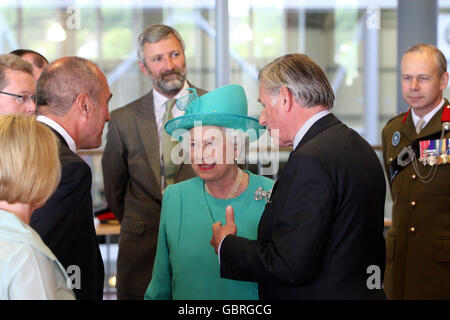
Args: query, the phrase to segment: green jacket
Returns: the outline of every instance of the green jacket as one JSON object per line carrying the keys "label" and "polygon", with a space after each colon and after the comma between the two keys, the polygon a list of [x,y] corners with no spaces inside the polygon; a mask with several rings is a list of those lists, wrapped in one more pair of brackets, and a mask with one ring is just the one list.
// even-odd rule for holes
{"label": "green jacket", "polygon": [[197,177],[175,184],[168,186],[164,193],[158,239],[157,252],[153,272],[153,276],[145,295],[145,299],[158,300],[180,299],[191,300],[223,300],[253,300],[258,299],[258,286],[256,282],[239,281],[221,278],[220,274],[218,257],[210,244],[213,223],[219,221],[225,224],[225,209],[227,205],[233,205],[238,236],[255,239],[257,235],[258,224],[266,203],[265,199],[255,199],[255,192],[260,187],[267,191],[272,189],[273,180],[247,172],[249,176],[249,184],[246,190],[236,198],[230,199],[216,199],[205,192],[203,180]]}
{"label": "green jacket", "polygon": [[[439,165],[431,182],[423,183],[410,162],[390,183],[391,193],[393,201],[392,224],[386,236],[386,251],[387,255],[384,288],[388,299],[450,299],[450,163]],[[442,119],[444,110],[447,118],[450,114],[450,107],[447,99],[443,106],[417,136],[411,113],[403,113],[390,120],[384,128],[382,133],[383,157],[388,179],[390,182],[390,176],[388,167],[391,162],[396,160],[398,154],[415,139],[424,140],[429,140],[428,136],[441,133],[443,125]],[[418,163],[419,172],[422,176],[426,175],[432,167]],[[446,130],[445,139],[450,138],[450,132]]]}

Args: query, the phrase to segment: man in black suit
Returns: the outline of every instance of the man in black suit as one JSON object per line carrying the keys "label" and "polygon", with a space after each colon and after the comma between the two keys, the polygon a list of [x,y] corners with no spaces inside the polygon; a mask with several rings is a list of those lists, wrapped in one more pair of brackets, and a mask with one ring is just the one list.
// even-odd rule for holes
{"label": "man in black suit", "polygon": [[353,130],[347,127],[329,112],[334,102],[334,93],[325,75],[319,66],[305,55],[293,54],[278,58],[263,68],[259,74],[260,86],[259,101],[265,106],[260,118],[260,124],[267,126],[276,143],[282,146],[293,146],[293,150],[260,220],[257,240],[251,241],[236,235],[233,210],[227,207],[226,225],[222,226],[220,222],[213,225],[213,235],[211,242],[220,256],[221,276],[238,280],[258,281],[260,299],[370,299],[385,298],[381,286],[385,263],[385,242],[383,236],[385,188],[385,180],[381,164],[371,146]]}
{"label": "man in black suit", "polygon": [[45,243],[52,251],[73,278],[74,291],[78,299],[103,299],[104,268],[93,221],[93,211],[91,195],[92,178],[90,168],[76,153],[77,149],[92,149],[101,146],[103,127],[110,118],[108,104],[112,96],[105,75],[93,62],[77,57],[65,57],[53,62],[42,74],[37,85],[37,120],[49,126],[60,140],[60,159],[62,167],[61,181],[56,191],[42,208],[36,210],[31,219],[30,225],[38,232]]}

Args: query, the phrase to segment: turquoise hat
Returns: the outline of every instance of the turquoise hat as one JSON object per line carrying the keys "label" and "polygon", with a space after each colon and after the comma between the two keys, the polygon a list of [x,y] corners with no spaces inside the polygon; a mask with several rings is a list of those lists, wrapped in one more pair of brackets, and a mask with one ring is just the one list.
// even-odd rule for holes
{"label": "turquoise hat", "polygon": [[169,135],[181,141],[183,137],[179,134],[174,135],[177,129],[182,129],[189,130],[196,126],[216,126],[245,131],[249,135],[250,141],[257,140],[264,132],[265,128],[259,124],[257,119],[247,116],[248,107],[245,92],[242,86],[234,84],[220,87],[199,97],[195,88],[190,88],[191,93],[175,101],[178,108],[185,111],[184,115],[172,119],[166,123],[164,128]]}

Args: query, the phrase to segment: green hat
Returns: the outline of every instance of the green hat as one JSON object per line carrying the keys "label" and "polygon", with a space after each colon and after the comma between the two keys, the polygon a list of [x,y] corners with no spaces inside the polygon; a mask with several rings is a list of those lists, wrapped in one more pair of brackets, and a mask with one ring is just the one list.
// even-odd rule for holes
{"label": "green hat", "polygon": [[220,87],[199,97],[195,88],[190,88],[191,93],[175,101],[178,108],[185,111],[184,115],[172,119],[165,124],[165,129],[167,133],[176,139],[183,140],[180,134],[173,135],[177,129],[182,129],[189,130],[196,126],[216,126],[229,128],[243,131],[249,134],[250,141],[257,140],[264,132],[265,128],[259,124],[257,119],[253,118],[247,116],[247,101],[244,89],[239,85],[232,84]]}

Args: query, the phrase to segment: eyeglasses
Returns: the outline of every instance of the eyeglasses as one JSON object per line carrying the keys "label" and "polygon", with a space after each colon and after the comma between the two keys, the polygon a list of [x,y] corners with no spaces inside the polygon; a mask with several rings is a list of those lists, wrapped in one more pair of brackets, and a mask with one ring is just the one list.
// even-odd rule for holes
{"label": "eyeglasses", "polygon": [[12,96],[17,98],[16,100],[18,104],[22,104],[26,102],[30,102],[30,101],[36,104],[37,99],[35,95],[30,95],[24,94],[22,95],[10,93],[2,91],[0,91],[0,94],[4,94]]}

